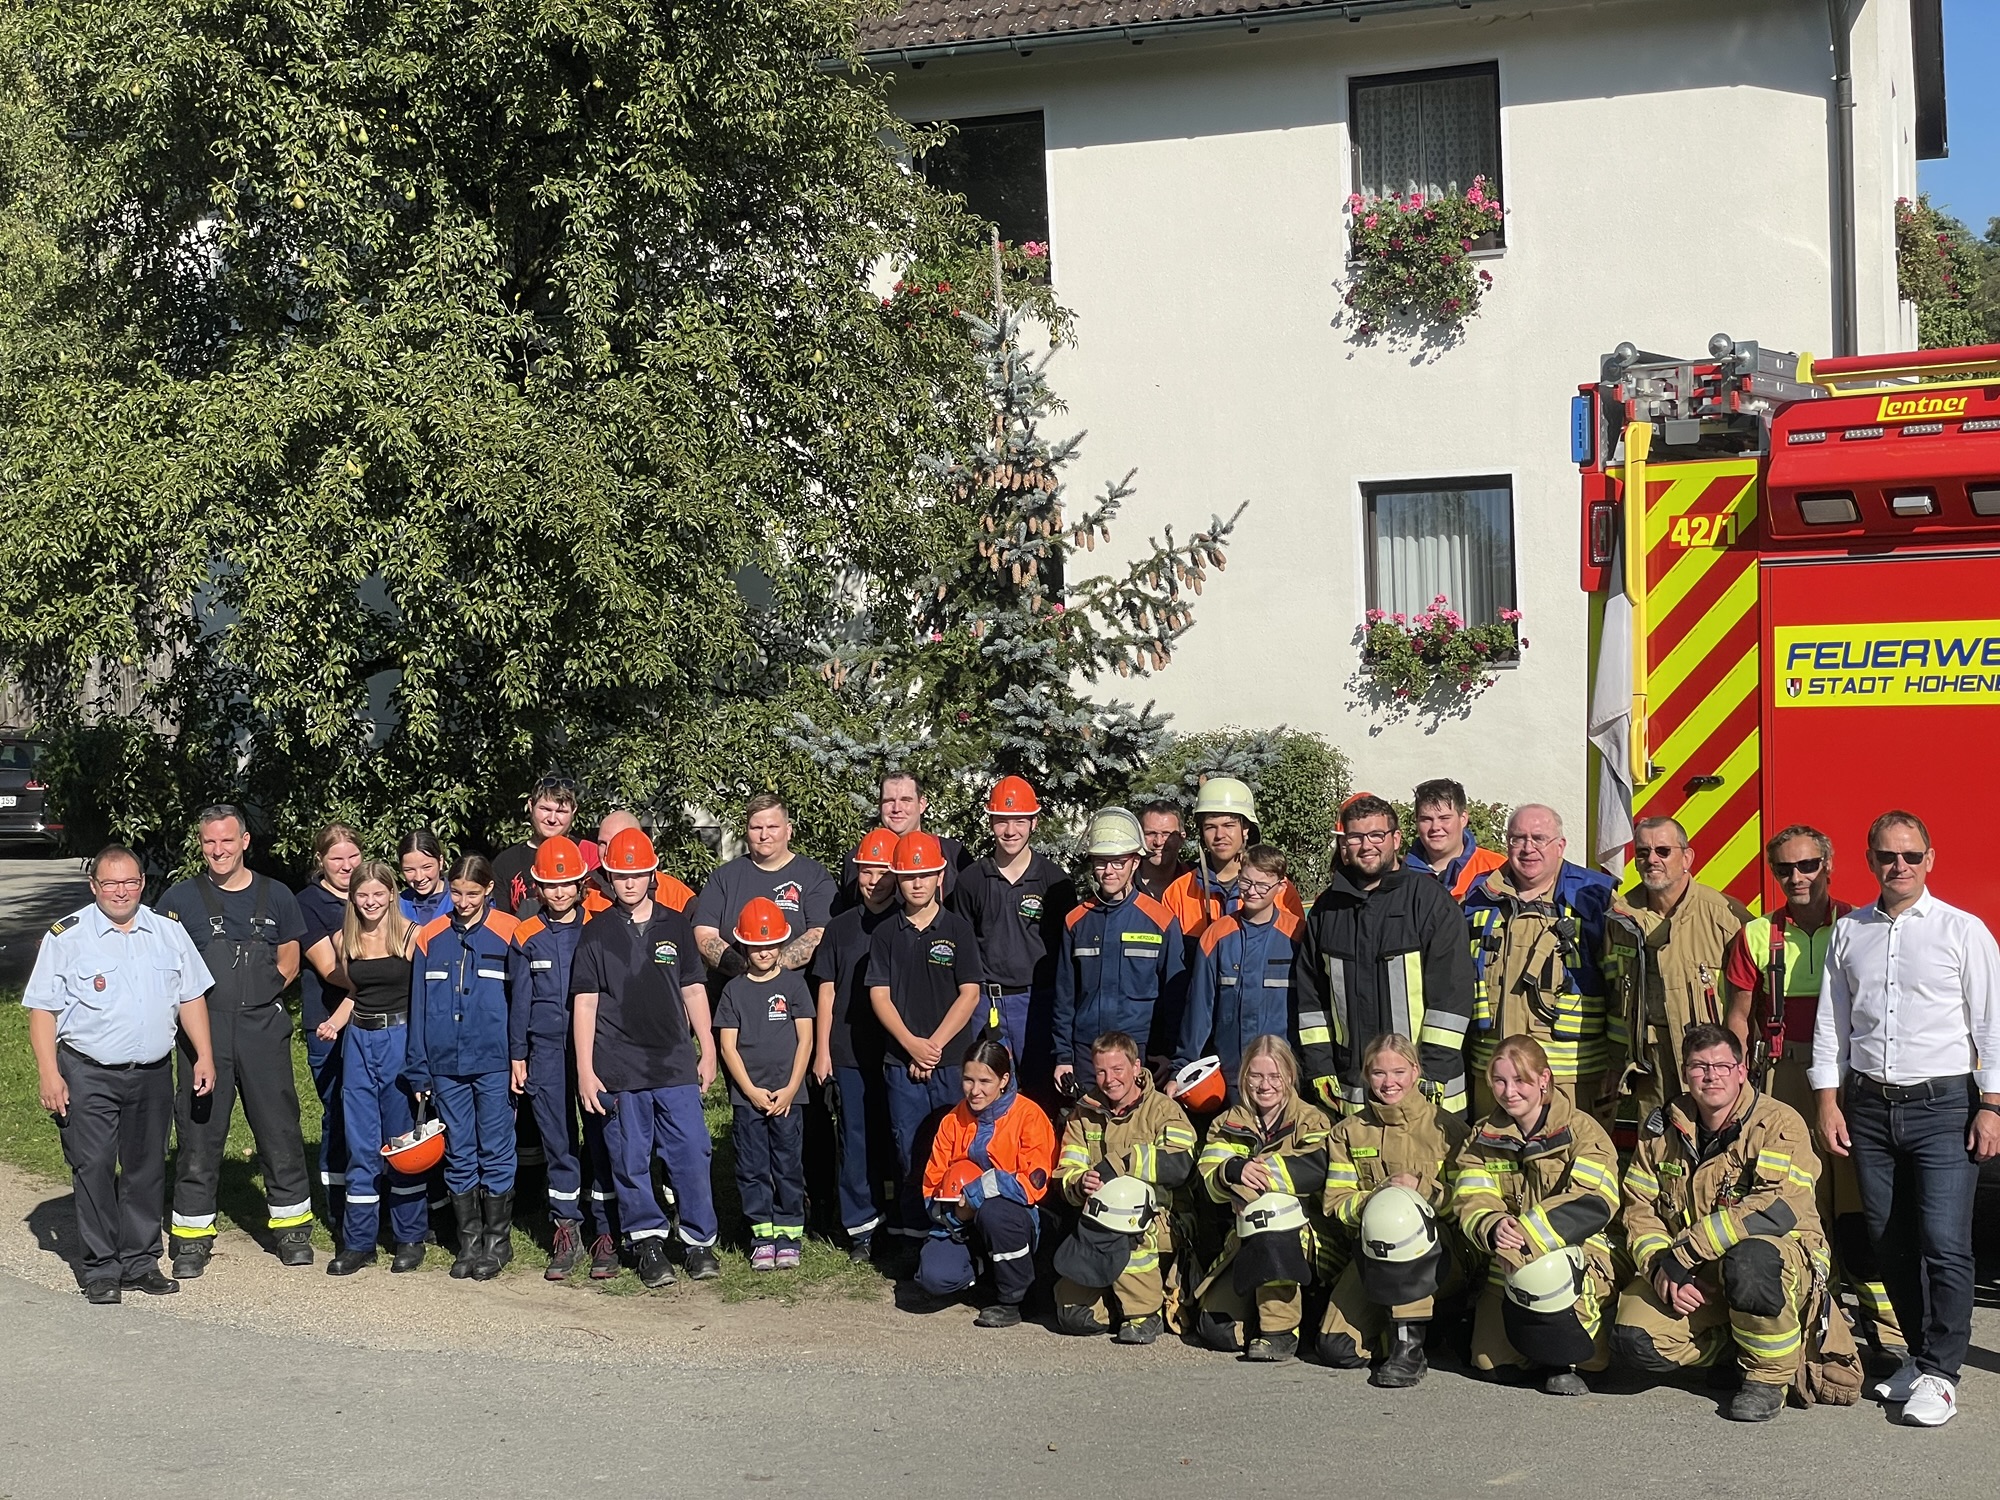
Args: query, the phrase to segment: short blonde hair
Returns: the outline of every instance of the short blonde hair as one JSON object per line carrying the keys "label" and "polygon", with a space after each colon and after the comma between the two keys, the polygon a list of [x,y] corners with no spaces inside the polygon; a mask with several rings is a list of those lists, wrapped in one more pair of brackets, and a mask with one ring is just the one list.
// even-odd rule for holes
{"label": "short blonde hair", "polygon": [[1273,1033],[1256,1036],[1245,1049],[1239,1069],[1237,1087],[1239,1097],[1247,1096],[1247,1073],[1252,1062],[1268,1057],[1274,1060],[1288,1092],[1297,1093],[1299,1080],[1299,1068],[1295,1053],[1285,1037]]}
{"label": "short blonde hair", "polygon": [[1386,1052],[1395,1052],[1406,1060],[1421,1073],[1423,1064],[1417,1045],[1409,1038],[1399,1033],[1391,1032],[1377,1036],[1367,1046],[1362,1055],[1361,1066],[1364,1073],[1380,1055]]}

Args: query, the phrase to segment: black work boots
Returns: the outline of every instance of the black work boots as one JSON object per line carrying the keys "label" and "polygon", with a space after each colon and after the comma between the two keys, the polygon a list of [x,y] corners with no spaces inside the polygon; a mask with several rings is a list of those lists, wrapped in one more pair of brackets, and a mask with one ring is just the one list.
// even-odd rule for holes
{"label": "black work boots", "polygon": [[1429,1368],[1423,1347],[1427,1324],[1422,1322],[1401,1322],[1393,1325],[1389,1352],[1371,1374],[1370,1383],[1381,1388],[1412,1388],[1423,1379]]}
{"label": "black work boots", "polygon": [[511,1239],[514,1193],[510,1190],[503,1193],[484,1192],[482,1231],[479,1240],[479,1256],[470,1274],[473,1279],[484,1281],[493,1279],[512,1258],[513,1251]]}
{"label": "black work boots", "polygon": [[458,1251],[449,1272],[452,1279],[466,1279],[472,1276],[479,1262],[483,1247],[483,1205],[481,1193],[476,1189],[468,1192],[452,1194],[451,1200],[457,1226]]}

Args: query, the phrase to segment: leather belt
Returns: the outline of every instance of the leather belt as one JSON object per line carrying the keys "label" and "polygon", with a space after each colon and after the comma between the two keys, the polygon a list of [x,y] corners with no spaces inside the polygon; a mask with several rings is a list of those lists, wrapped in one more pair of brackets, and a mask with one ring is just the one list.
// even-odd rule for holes
{"label": "leather belt", "polygon": [[1970,1100],[1972,1079],[1970,1074],[1930,1079],[1907,1085],[1888,1084],[1860,1072],[1852,1075],[1852,1086],[1857,1090],[1882,1099],[1890,1104],[1933,1099]]}
{"label": "leather belt", "polygon": [[59,1049],[68,1053],[74,1058],[98,1068],[116,1071],[130,1071],[147,1069],[164,1066],[172,1052],[154,1060],[145,1062],[131,1062],[109,1063],[101,1062],[66,1042],[59,1042]]}
{"label": "leather belt", "polygon": [[366,1013],[356,1010],[350,1017],[349,1024],[360,1029],[373,1031],[389,1029],[394,1026],[408,1024],[408,1011],[384,1013]]}

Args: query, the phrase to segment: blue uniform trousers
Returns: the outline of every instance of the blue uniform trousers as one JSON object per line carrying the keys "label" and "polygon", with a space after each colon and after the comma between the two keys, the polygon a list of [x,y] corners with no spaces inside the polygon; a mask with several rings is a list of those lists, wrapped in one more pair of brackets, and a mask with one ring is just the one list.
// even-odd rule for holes
{"label": "blue uniform trousers", "polygon": [[742,1103],[734,1106],[732,1140],[735,1157],[735,1175],[740,1202],[755,1242],[802,1241],[804,1232],[805,1186],[802,1154],[804,1114],[802,1104],[796,1103],[787,1113],[773,1117]]}
{"label": "blue uniform trousers", "polygon": [[873,1234],[881,1226],[883,1211],[893,1203],[898,1172],[887,1106],[887,1091],[879,1070],[841,1067],[834,1069],[838,1095],[838,1191],[841,1225],[852,1240]]}
{"label": "blue uniform trousers", "polygon": [[436,1076],[433,1081],[437,1110],[446,1125],[447,1145],[444,1181],[454,1196],[482,1188],[493,1195],[513,1191],[517,1169],[514,1114],[507,1071],[495,1071],[463,1076]]}
{"label": "blue uniform trousers", "polygon": [[414,1102],[399,1078],[406,1055],[407,1024],[372,1031],[350,1024],[341,1033],[341,1096],[347,1161],[345,1203],[340,1226],[343,1248],[362,1250],[376,1245],[385,1190],[388,1198],[392,1233],[398,1245],[423,1242],[429,1222],[425,1180],[389,1171],[379,1148],[414,1127]]}
{"label": "blue uniform trousers", "polygon": [[904,1063],[887,1061],[883,1069],[889,1118],[901,1178],[893,1233],[922,1239],[929,1233],[929,1222],[922,1198],[922,1180],[938,1118],[962,1100],[961,1069],[956,1065],[941,1065],[925,1080],[912,1080]]}
{"label": "blue uniform trousers", "polygon": [[304,1038],[308,1064],[322,1108],[318,1162],[318,1176],[327,1196],[329,1219],[337,1223],[341,1218],[340,1197],[344,1194],[349,1155],[343,1114],[342,1079],[345,1047],[340,1037],[331,1042],[321,1040],[313,1030],[306,1030]]}
{"label": "blue uniform trousers", "polygon": [[586,1222],[589,1234],[612,1233],[605,1209],[611,1197],[609,1165],[604,1153],[602,1116],[584,1115],[583,1142],[579,1142],[573,1054],[566,1038],[529,1034],[526,1093],[545,1158],[550,1218]]}
{"label": "blue uniform trousers", "polygon": [[622,1230],[629,1239],[665,1238],[669,1232],[667,1216],[653,1190],[651,1164],[655,1153],[662,1161],[676,1199],[682,1241],[689,1245],[712,1246],[718,1239],[710,1171],[712,1145],[702,1110],[700,1091],[692,1084],[602,1095],[612,1112],[603,1132]]}
{"label": "blue uniform trousers", "polygon": [[1010,1199],[993,1197],[981,1204],[968,1224],[952,1220],[951,1227],[934,1228],[921,1253],[917,1281],[924,1290],[939,1296],[951,1296],[971,1286],[978,1276],[982,1259],[990,1269],[998,1303],[1019,1306],[1031,1288],[1035,1273],[1033,1254],[1037,1231],[1036,1211]]}

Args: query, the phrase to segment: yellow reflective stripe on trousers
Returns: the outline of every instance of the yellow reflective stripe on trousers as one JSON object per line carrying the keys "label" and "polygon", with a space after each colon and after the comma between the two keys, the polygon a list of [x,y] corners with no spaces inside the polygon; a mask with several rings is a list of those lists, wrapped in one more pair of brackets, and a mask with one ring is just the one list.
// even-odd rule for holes
{"label": "yellow reflective stripe on trousers", "polygon": [[1795,1318],[1790,1329],[1772,1333],[1755,1332],[1732,1322],[1732,1335],[1738,1347],[1754,1357],[1771,1361],[1778,1361],[1797,1353],[1803,1345],[1803,1331]]}

